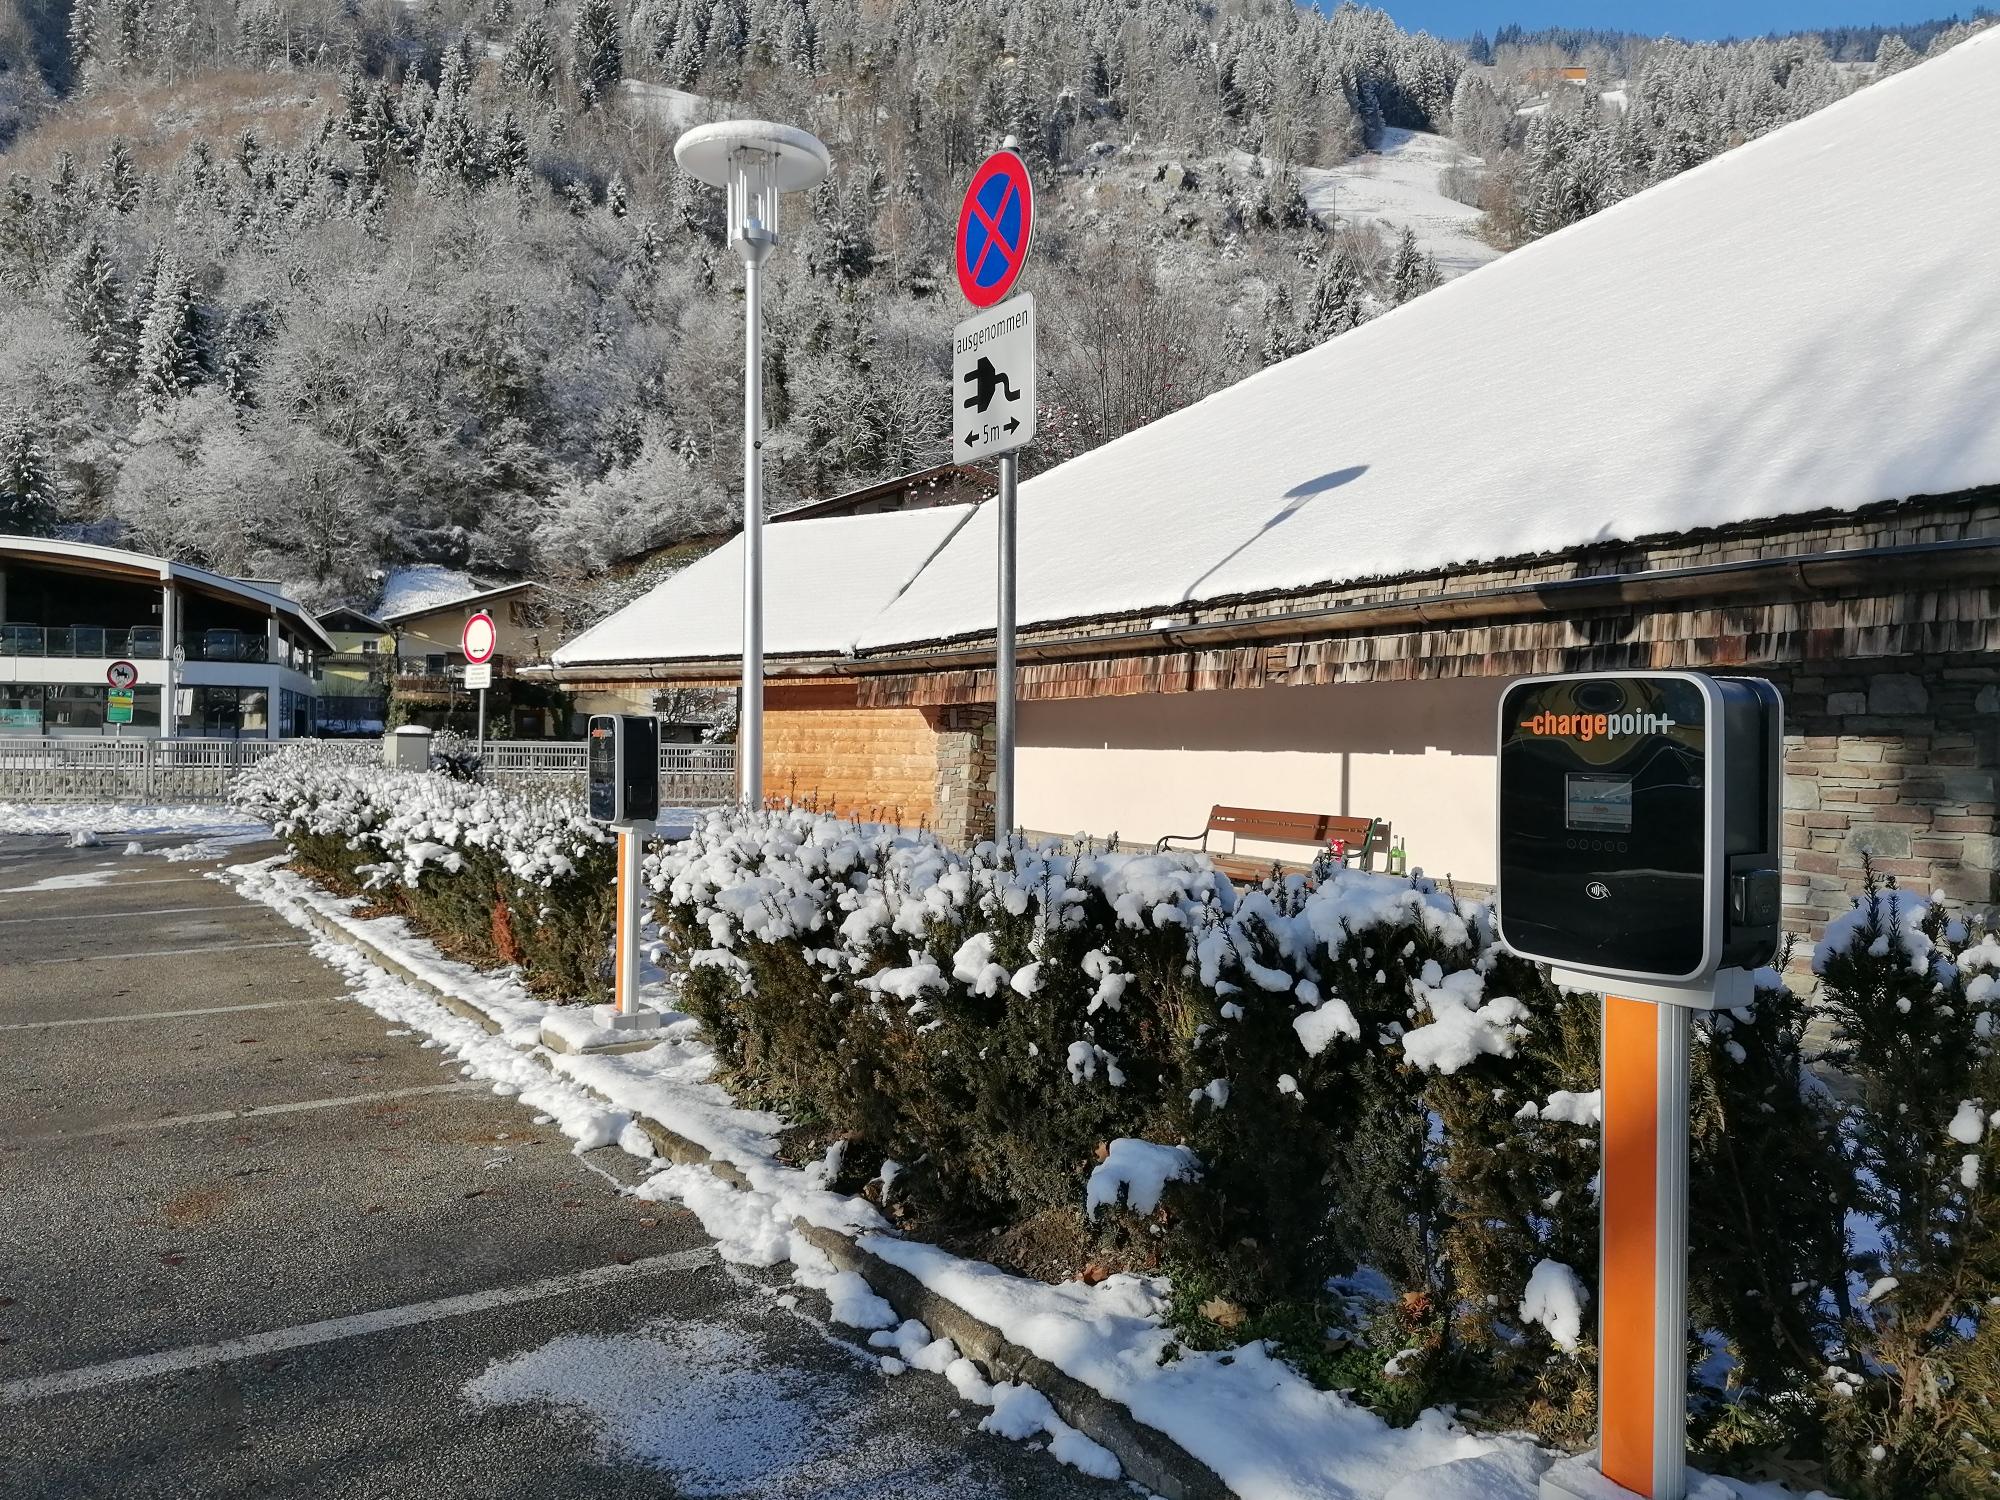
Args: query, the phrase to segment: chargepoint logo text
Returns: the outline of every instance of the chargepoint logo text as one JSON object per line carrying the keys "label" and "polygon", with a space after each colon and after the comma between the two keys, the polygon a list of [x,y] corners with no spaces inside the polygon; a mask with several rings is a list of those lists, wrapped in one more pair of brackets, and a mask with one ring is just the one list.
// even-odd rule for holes
{"label": "chargepoint logo text", "polygon": [[1666,733],[1676,728],[1676,720],[1670,715],[1654,713],[1587,713],[1565,714],[1544,711],[1522,721],[1520,727],[1527,734],[1538,737],[1555,737],[1587,742],[1606,737]]}

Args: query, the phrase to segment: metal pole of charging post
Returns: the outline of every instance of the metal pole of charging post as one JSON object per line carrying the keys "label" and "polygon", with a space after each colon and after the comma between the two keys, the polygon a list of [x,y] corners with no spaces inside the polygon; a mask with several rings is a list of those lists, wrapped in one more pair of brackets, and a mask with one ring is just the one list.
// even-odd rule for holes
{"label": "metal pole of charging post", "polygon": [[761,806],[763,782],[763,518],[761,454],[762,391],[761,354],[761,266],[779,240],[779,199],[784,192],[813,188],[828,178],[832,161],[825,145],[803,129],[758,121],[725,121],[688,130],[674,144],[678,166],[701,182],[726,189],[727,237],[745,265],[744,561],[742,695],[738,728],[739,799],[747,808]]}
{"label": "metal pole of charging post", "polygon": [[637,824],[622,824],[617,827],[617,891],[615,981],[615,1003],[618,1016],[627,1017],[635,1013],[640,969],[639,957],[641,858],[642,832]]}
{"label": "metal pole of charging post", "polygon": [[1017,455],[1010,451],[999,458],[997,649],[996,654],[996,710],[995,843],[1007,841],[1014,829],[1016,724],[1016,594],[1017,528],[1016,501]]}
{"label": "metal pole of charging post", "polygon": [[1601,1238],[1599,1333],[1599,1469],[1604,1477],[1644,1500],[1685,1500],[1686,1312],[1690,1013],[1686,1006],[1605,995],[1603,1004]]}

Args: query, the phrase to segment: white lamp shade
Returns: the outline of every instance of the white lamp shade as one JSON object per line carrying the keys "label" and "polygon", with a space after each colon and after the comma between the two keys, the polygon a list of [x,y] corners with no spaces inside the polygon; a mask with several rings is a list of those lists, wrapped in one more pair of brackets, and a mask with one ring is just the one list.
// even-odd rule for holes
{"label": "white lamp shade", "polygon": [[708,185],[727,188],[737,185],[739,173],[757,180],[744,183],[753,199],[772,187],[782,193],[818,187],[831,173],[831,156],[826,146],[811,133],[795,127],[760,121],[723,121],[690,129],[679,137],[673,150],[681,169]]}

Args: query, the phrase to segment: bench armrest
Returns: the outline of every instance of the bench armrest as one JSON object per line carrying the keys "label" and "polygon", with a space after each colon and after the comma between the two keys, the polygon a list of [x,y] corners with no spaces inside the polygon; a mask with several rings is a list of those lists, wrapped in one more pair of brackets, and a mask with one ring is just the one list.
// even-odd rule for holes
{"label": "bench armrest", "polygon": [[1156,842],[1155,852],[1166,852],[1171,843],[1190,843],[1198,846],[1202,852],[1206,852],[1206,843],[1209,830],[1205,829],[1197,833],[1182,835],[1165,835]]}
{"label": "bench armrest", "polygon": [[1348,845],[1344,852],[1343,863],[1351,863],[1354,868],[1365,870],[1370,867],[1369,861],[1373,851],[1377,835],[1382,829],[1381,819],[1371,819],[1368,827],[1361,837]]}

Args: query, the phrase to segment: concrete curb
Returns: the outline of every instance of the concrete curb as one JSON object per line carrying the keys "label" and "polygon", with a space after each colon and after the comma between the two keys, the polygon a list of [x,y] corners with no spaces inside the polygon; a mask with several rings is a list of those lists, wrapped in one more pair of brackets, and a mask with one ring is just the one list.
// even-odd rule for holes
{"label": "concrete curb", "polygon": [[[1161,1431],[1140,1421],[1127,1409],[1008,1339],[998,1330],[896,1266],[865,1250],[853,1236],[797,1219],[795,1229],[842,1270],[858,1271],[901,1318],[919,1320],[936,1336],[947,1337],[992,1380],[1029,1384],[1041,1392],[1063,1420],[1114,1453],[1127,1477],[1167,1500],[1228,1500],[1234,1493],[1210,1468]],[[376,942],[339,924],[310,905],[295,902],[316,931],[351,948],[493,1035],[504,1030],[490,1015],[426,975],[409,967]],[[675,1164],[701,1166],[737,1189],[755,1191],[741,1169],[645,1114],[632,1116],[660,1157]],[[565,1081],[589,1092],[613,1109],[624,1107],[564,1074]]]}

